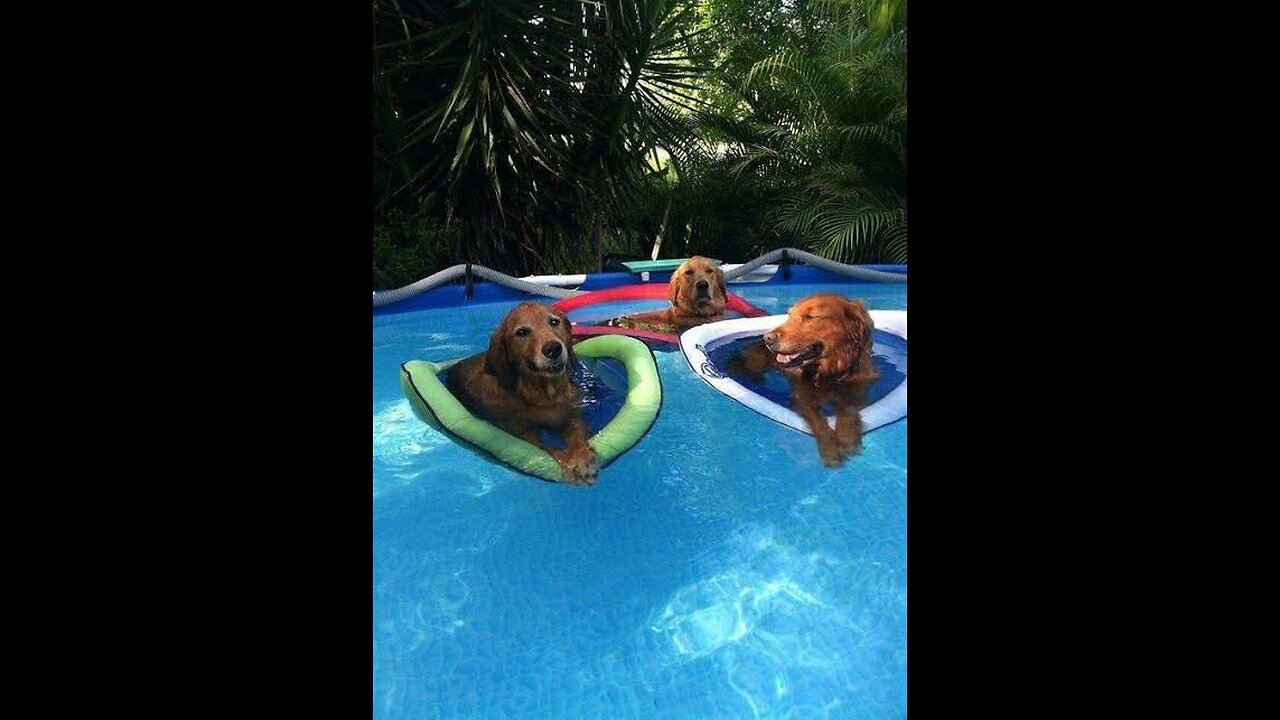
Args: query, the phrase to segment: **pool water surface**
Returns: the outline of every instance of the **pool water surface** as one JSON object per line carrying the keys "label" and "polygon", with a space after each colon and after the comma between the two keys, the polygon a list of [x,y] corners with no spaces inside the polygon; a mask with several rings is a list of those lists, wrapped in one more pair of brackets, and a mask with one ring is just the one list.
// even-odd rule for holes
{"label": "pool water surface", "polygon": [[[717,718],[772,717],[895,718],[906,717],[906,419],[867,434],[862,452],[835,470],[822,467],[814,438],[773,422],[712,389],[693,374],[677,348],[655,352],[664,391],[662,412],[646,437],[602,471],[596,487],[580,488],[536,480],[462,448],[415,417],[400,390],[398,366],[411,358],[438,361],[479,353],[514,301],[378,316],[373,318],[373,710],[376,718],[468,717],[547,718]],[[731,290],[771,314],[784,314],[791,303],[814,292],[834,291],[865,302],[870,309],[906,309],[905,285],[730,285]]]}

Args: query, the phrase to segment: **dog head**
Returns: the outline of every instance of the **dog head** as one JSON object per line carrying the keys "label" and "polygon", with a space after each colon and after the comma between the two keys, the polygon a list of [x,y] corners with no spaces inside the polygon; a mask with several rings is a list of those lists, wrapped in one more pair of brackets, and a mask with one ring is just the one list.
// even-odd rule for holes
{"label": "dog head", "polygon": [[680,265],[670,279],[668,297],[673,307],[686,315],[708,317],[718,315],[724,312],[727,299],[724,272],[705,258],[700,256],[693,256]]}
{"label": "dog head", "polygon": [[523,375],[546,379],[567,376],[576,360],[572,347],[569,320],[564,314],[540,303],[525,302],[511,310],[491,337],[485,360],[485,371],[497,376],[506,384],[510,385]]}
{"label": "dog head", "polygon": [[800,374],[809,369],[821,378],[837,378],[857,369],[871,367],[871,356],[873,323],[862,301],[849,301],[838,294],[824,293],[802,299],[789,310],[787,322],[763,336],[766,346],[774,353],[777,364],[785,373]]}

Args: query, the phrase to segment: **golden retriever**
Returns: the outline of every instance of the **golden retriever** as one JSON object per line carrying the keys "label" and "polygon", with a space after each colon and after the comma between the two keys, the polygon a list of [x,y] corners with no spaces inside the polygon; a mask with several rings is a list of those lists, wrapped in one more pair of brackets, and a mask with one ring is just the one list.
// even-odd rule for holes
{"label": "golden retriever", "polygon": [[[865,406],[868,390],[879,376],[871,355],[873,322],[862,302],[849,300],[837,294],[825,293],[804,298],[791,307],[786,321],[729,361],[730,370],[761,380],[766,370],[777,370],[790,380],[794,411],[803,418],[815,435],[822,463],[829,467],[837,467],[861,449],[862,422],[858,412]],[[831,429],[821,407],[828,402],[835,406],[836,427]]]}
{"label": "golden retriever", "polygon": [[680,265],[672,275],[669,284],[668,298],[672,306],[663,310],[624,316],[606,321],[600,325],[638,329],[677,334],[691,327],[723,319],[727,296],[723,270],[701,256],[693,256]]}
{"label": "golden retriever", "polygon": [[[572,348],[569,320],[565,315],[542,304],[527,301],[511,310],[491,337],[487,351],[461,361],[450,368],[447,378],[449,389],[470,411],[551,454],[560,465],[566,482],[573,485],[593,485],[600,465],[597,456],[587,443],[589,431],[577,406],[579,393],[569,379],[577,360]],[[541,442],[537,430],[541,426],[561,435],[568,446],[563,450],[549,448]]]}

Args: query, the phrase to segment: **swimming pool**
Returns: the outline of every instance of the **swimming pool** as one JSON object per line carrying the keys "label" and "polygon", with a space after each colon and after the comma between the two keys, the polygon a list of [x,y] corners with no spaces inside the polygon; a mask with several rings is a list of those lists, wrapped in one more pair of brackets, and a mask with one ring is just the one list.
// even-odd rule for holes
{"label": "swimming pool", "polygon": [[[906,717],[906,419],[866,435],[863,452],[835,471],[821,466],[813,438],[767,420],[708,386],[691,372],[678,349],[655,352],[666,395],[659,419],[637,446],[603,470],[595,487],[581,488],[542,482],[468,452],[415,418],[399,387],[399,364],[412,358],[439,360],[479,353],[513,301],[375,316],[373,320],[374,717],[669,718],[812,717],[885,718]],[[860,283],[835,285],[733,284],[729,290],[774,315],[802,297],[828,289],[865,301],[870,309],[906,309],[906,285]]]}

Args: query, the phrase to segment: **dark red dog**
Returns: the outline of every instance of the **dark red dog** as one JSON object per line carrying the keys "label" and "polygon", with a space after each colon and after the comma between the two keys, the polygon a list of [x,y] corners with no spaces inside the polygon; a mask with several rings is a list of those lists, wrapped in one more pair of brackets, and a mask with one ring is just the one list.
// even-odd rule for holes
{"label": "dark red dog", "polygon": [[[771,369],[782,373],[790,380],[794,410],[806,421],[816,438],[821,459],[827,467],[837,467],[861,449],[862,422],[858,412],[865,406],[868,390],[879,376],[871,356],[873,323],[863,303],[846,299],[840,295],[827,293],[807,297],[791,307],[787,321],[730,361],[729,369],[761,380],[764,372]],[[836,411],[836,427],[831,429],[822,410],[825,403],[833,404]]]}

